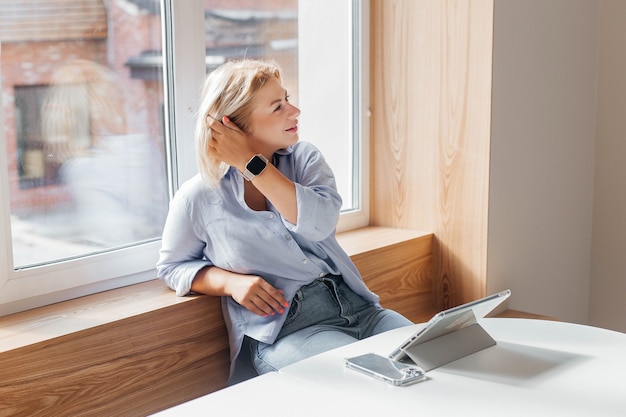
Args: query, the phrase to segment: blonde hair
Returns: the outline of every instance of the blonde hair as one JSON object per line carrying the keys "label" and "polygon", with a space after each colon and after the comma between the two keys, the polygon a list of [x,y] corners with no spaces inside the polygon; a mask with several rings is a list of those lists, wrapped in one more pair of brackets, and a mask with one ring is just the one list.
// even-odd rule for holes
{"label": "blonde hair", "polygon": [[124,113],[124,99],[115,73],[104,66],[92,61],[77,59],[60,66],[53,74],[43,102],[42,111],[42,137],[48,149],[54,156],[57,162],[62,163],[71,157],[83,154],[96,143],[99,136],[122,134],[126,132],[126,119]]}
{"label": "blonde hair", "polygon": [[196,156],[199,170],[203,179],[207,185],[216,186],[227,170],[228,165],[209,156],[207,150],[212,137],[211,129],[207,126],[206,119],[208,115],[220,122],[225,115],[245,132],[249,131],[251,114],[254,107],[254,96],[272,77],[281,81],[281,70],[276,62],[246,59],[237,61],[231,61],[221,65],[207,76],[202,88],[200,106],[198,112],[195,133]]}

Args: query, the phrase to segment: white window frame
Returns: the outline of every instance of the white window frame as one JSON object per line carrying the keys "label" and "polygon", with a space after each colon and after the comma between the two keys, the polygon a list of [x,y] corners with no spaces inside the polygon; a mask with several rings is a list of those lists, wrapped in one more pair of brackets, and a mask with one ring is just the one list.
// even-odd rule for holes
{"label": "white window frame", "polygon": [[[154,279],[160,241],[153,241],[122,249],[90,255],[47,265],[14,270],[12,244],[6,146],[4,130],[0,128],[0,237],[0,316],[46,305],[94,293]],[[166,119],[166,129],[176,137],[190,139],[176,142],[171,150],[176,156],[167,167],[172,178],[171,193],[183,182],[197,172],[192,139],[195,121],[194,110],[197,106],[199,86],[205,76],[204,43],[202,36],[195,36],[195,30],[203,30],[204,25],[203,14],[196,11],[203,10],[203,0],[188,0],[182,1],[162,0],[163,16],[168,16],[164,9],[169,7],[172,29],[176,36],[165,33],[163,38],[170,36],[173,41],[172,47],[174,76],[173,83],[165,79],[166,90],[165,99],[172,98],[174,105]],[[355,174],[361,179],[356,195],[359,208],[341,214],[338,231],[369,225],[369,88],[369,0],[361,0],[358,8],[363,26],[354,30],[360,30],[361,40],[358,56],[359,78],[355,87],[360,93],[360,99],[354,103],[360,114],[360,124],[352,127],[358,132],[356,144]],[[0,122],[4,123],[4,113],[0,110]],[[0,109],[2,109],[2,97],[0,97]]]}

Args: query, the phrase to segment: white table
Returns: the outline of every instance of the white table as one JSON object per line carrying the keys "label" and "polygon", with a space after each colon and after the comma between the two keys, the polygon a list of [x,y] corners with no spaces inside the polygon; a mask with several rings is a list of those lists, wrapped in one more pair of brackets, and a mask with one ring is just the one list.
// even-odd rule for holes
{"label": "white table", "polygon": [[481,324],[499,344],[428,372],[427,380],[408,387],[394,387],[344,368],[343,358],[369,352],[374,352],[386,355],[423,324],[398,329],[324,353],[284,368],[278,373],[267,374],[161,412],[158,416],[206,416],[211,410],[232,411],[234,415],[278,415],[319,416],[323,415],[386,416],[414,415],[441,416],[579,416],[591,417],[626,416],[626,334],[585,326],[549,321],[498,318],[481,320]]}

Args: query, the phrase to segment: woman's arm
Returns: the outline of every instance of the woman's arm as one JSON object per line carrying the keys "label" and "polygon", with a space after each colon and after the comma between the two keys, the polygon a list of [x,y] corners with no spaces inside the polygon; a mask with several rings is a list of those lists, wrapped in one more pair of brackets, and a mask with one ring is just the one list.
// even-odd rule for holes
{"label": "woman's arm", "polygon": [[[285,219],[292,224],[297,224],[298,216],[298,206],[296,196],[296,188],[293,182],[286,178],[274,165],[268,164],[262,173],[251,180],[257,190],[265,196],[282,216]],[[245,163],[243,168],[245,169]]]}
{"label": "woman's arm", "polygon": [[172,200],[163,233],[159,260],[157,264],[157,272],[159,277],[180,296],[184,296],[191,291],[203,294],[219,296],[232,296],[235,301],[256,314],[263,315],[269,315],[283,312],[288,305],[287,301],[283,296],[282,291],[273,287],[259,276],[245,275],[227,271],[212,265],[210,260],[204,258],[203,249],[207,243],[196,235],[188,206],[189,201],[185,195],[186,190],[181,189]]}
{"label": "woman's arm", "polygon": [[283,295],[283,291],[275,288],[262,278],[258,276],[240,274],[232,272],[213,266],[207,266],[198,271],[191,285],[191,290],[195,292],[209,295],[222,296],[230,296],[237,302],[252,312],[259,315],[265,316],[284,313],[285,309],[289,304]]}

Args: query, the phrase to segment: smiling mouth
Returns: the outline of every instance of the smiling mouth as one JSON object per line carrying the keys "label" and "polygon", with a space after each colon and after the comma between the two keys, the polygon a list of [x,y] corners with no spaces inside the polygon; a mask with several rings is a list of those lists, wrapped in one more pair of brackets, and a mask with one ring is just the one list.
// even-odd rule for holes
{"label": "smiling mouth", "polygon": [[291,127],[287,129],[286,130],[286,131],[292,133],[296,133],[298,130],[298,126],[296,125]]}

